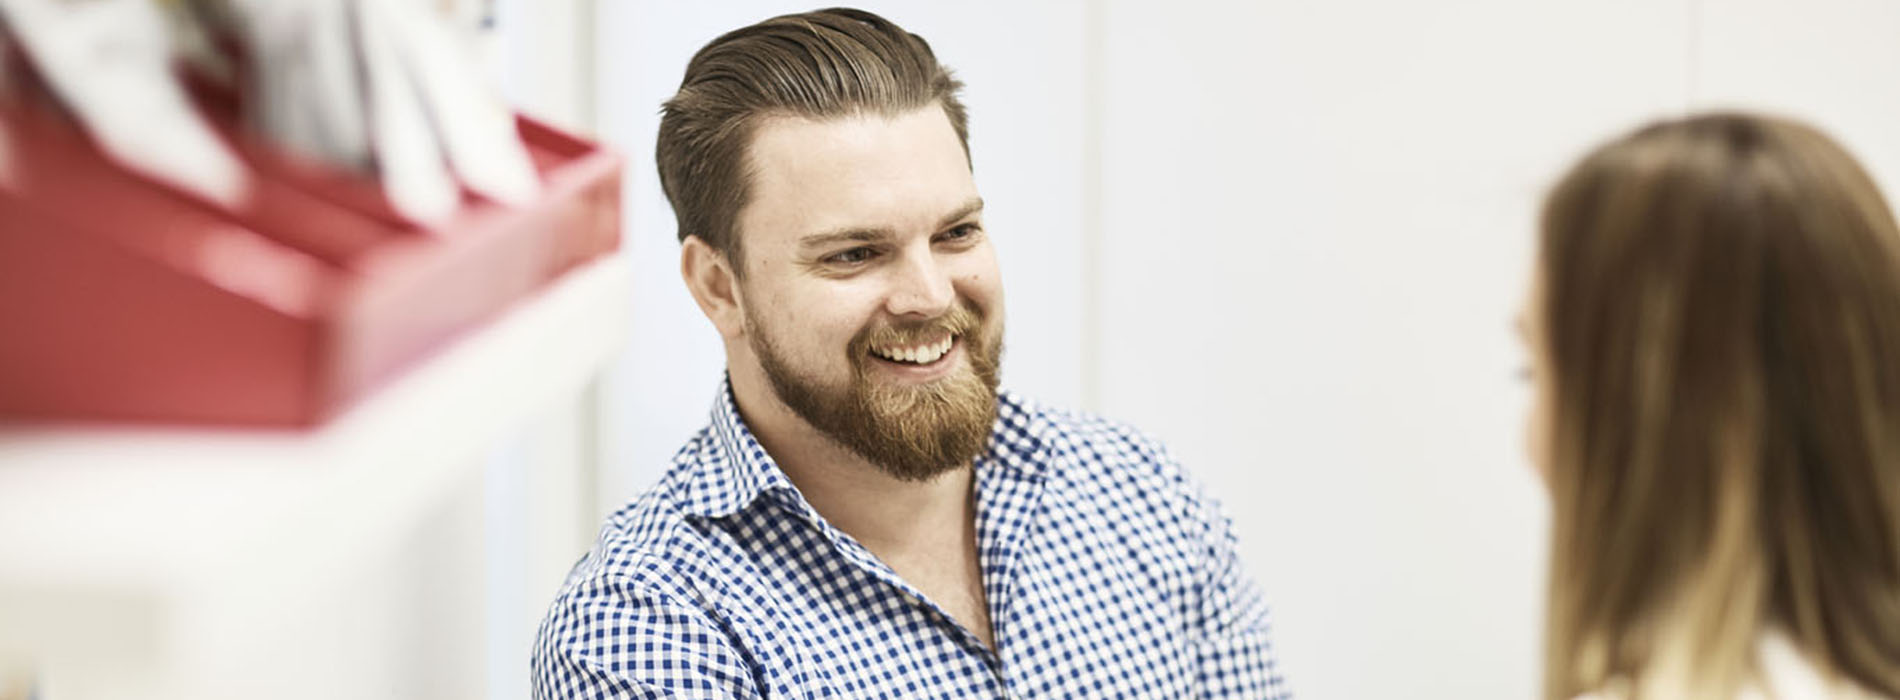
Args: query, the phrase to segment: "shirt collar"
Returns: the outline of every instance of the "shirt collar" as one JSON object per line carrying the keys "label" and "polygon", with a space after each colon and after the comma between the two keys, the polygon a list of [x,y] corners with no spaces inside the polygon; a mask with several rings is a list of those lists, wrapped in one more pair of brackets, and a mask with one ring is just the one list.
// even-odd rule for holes
{"label": "shirt collar", "polygon": [[740,414],[728,379],[721,382],[712,408],[710,424],[703,441],[703,449],[692,452],[687,465],[690,476],[686,481],[682,507],[687,514],[713,518],[725,517],[747,507],[762,494],[777,491],[796,492],[789,480],[755,437]]}
{"label": "shirt collar", "polygon": [[[788,506],[807,508],[795,487],[756,438],[740,414],[728,378],[719,385],[703,447],[686,457],[690,477],[683,485],[682,508],[686,514],[712,518],[726,517],[744,509],[763,495],[776,494],[789,499]],[[1009,391],[998,391],[998,409],[987,452],[978,458],[979,474],[986,465],[994,465],[1028,476],[1039,475],[1047,466],[1053,424],[1035,404]]]}

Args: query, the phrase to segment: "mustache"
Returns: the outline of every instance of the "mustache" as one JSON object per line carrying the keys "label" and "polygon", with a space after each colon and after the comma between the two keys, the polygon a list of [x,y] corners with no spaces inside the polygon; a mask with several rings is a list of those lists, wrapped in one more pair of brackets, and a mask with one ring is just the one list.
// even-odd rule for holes
{"label": "mustache", "polygon": [[850,348],[854,357],[860,357],[869,352],[872,347],[911,346],[939,340],[951,336],[969,336],[980,331],[983,317],[966,305],[960,303],[942,315],[933,319],[890,322],[867,327],[859,332],[852,342]]}

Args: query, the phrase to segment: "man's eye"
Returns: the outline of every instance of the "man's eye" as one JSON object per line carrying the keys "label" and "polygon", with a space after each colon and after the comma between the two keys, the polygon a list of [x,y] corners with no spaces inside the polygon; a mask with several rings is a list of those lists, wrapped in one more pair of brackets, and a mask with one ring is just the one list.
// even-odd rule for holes
{"label": "man's eye", "polygon": [[939,241],[957,241],[969,238],[975,236],[980,229],[976,224],[963,224],[943,233],[939,237]]}
{"label": "man's eye", "polygon": [[829,264],[853,265],[869,261],[876,253],[869,248],[861,247],[847,250],[827,256],[822,260]]}

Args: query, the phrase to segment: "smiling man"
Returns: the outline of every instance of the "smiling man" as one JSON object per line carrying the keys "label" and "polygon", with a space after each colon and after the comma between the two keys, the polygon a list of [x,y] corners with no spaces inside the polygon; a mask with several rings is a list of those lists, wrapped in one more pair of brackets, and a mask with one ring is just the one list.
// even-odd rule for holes
{"label": "smiling man", "polygon": [[777,18],[721,36],[696,54],[662,120],[657,151],[662,183],[679,219],[684,281],[726,345],[727,381],[717,389],[710,424],[684,447],[660,484],[613,516],[549,609],[532,656],[537,697],[860,698],[1285,698],[1269,645],[1267,607],[1236,557],[1229,521],[1158,444],[1121,425],[1049,409],[997,388],[1004,325],[1002,282],[971,170],[960,87],[921,39],[865,11],[828,10]]}

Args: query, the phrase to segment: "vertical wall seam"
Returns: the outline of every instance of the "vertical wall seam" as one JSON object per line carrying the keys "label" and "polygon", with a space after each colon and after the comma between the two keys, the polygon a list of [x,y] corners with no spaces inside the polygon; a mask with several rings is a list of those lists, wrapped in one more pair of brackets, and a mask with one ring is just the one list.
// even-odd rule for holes
{"label": "vertical wall seam", "polygon": [[1685,63],[1683,72],[1684,112],[1694,111],[1702,104],[1699,93],[1699,78],[1701,67],[1701,50],[1704,16],[1704,0],[1685,0],[1685,9],[1687,16]]}
{"label": "vertical wall seam", "polygon": [[597,47],[601,44],[598,40],[601,24],[598,20],[598,0],[576,0],[578,5],[575,9],[580,30],[573,33],[579,38],[576,54],[578,80],[580,87],[576,108],[582,123],[581,127],[590,135],[598,137],[601,123],[597,114],[599,102],[597,98],[599,86],[597,67],[599,63]]}
{"label": "vertical wall seam", "polygon": [[1105,117],[1105,0],[1083,0],[1083,71],[1084,75],[1083,108],[1081,247],[1081,334],[1080,343],[1081,391],[1083,408],[1092,411],[1102,411],[1101,368],[1103,305],[1102,263],[1104,242],[1103,219],[1103,124]]}

